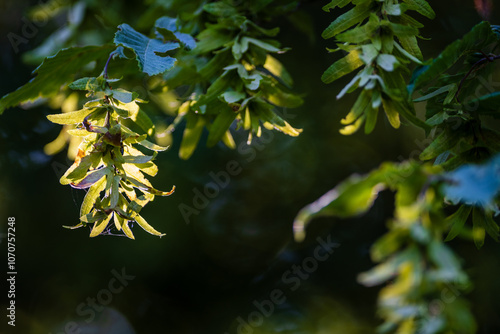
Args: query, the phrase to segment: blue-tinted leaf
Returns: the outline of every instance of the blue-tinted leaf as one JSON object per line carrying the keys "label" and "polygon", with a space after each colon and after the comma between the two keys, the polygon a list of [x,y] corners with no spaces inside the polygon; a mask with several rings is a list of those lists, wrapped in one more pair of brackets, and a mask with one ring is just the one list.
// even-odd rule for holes
{"label": "blue-tinted leaf", "polygon": [[454,203],[462,203],[487,207],[491,207],[500,190],[500,156],[497,156],[484,165],[465,165],[454,171],[445,174],[444,176],[447,182],[443,187],[444,194],[446,195],[447,199]]}
{"label": "blue-tinted leaf", "polygon": [[180,44],[170,42],[164,43],[160,40],[156,39],[151,39],[135,30],[127,24],[123,24],[118,27],[118,30],[115,35],[114,42],[117,46],[120,45],[132,49],[136,55],[136,58],[139,64],[139,68],[144,72],[150,75],[154,75],[162,73],[172,68],[175,63],[175,59],[164,54],[167,52],[178,48]]}
{"label": "blue-tinted leaf", "polygon": [[[186,49],[190,50],[196,47],[196,43],[194,38],[190,35],[179,31],[177,25],[177,19],[172,18],[165,16],[160,18],[155,22],[155,26],[158,32],[167,40],[180,42]],[[170,32],[171,34],[167,33]]]}

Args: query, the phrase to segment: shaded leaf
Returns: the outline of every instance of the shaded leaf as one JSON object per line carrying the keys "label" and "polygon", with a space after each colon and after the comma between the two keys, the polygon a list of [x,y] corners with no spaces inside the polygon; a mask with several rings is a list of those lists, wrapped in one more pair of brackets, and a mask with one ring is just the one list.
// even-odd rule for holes
{"label": "shaded leaf", "polygon": [[471,206],[462,205],[455,213],[447,217],[446,221],[451,224],[451,228],[445,240],[446,242],[452,240],[461,233],[466,222],[472,210]]}
{"label": "shaded leaf", "polygon": [[72,80],[75,74],[78,70],[92,61],[100,59],[108,56],[112,49],[109,45],[97,46],[75,47],[60,50],[56,55],[46,58],[38,68],[32,72],[37,76],[15,91],[0,98],[0,115],[6,109],[20,104],[24,102],[32,101],[40,97],[49,97],[59,92],[61,86]]}
{"label": "shaded leaf", "polygon": [[370,3],[366,3],[364,4],[358,5],[349,11],[344,14],[340,16],[334,21],[323,31],[322,36],[325,40],[329,38],[334,37],[345,30],[363,21],[368,18],[371,12],[370,7]]}

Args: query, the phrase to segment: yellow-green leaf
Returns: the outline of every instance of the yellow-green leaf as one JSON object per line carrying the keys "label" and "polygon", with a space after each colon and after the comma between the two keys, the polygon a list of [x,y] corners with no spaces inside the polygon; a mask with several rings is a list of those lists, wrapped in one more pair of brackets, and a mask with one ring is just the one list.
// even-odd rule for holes
{"label": "yellow-green leaf", "polygon": [[143,217],[139,215],[138,214],[135,218],[135,220],[138,224],[140,226],[147,232],[154,235],[159,236],[161,237],[165,235],[159,232],[149,225]]}
{"label": "yellow-green leaf", "polygon": [[111,218],[113,217],[114,213],[111,213],[104,219],[98,222],[94,223],[94,225],[90,234],[90,237],[95,237],[102,233],[107,226]]}

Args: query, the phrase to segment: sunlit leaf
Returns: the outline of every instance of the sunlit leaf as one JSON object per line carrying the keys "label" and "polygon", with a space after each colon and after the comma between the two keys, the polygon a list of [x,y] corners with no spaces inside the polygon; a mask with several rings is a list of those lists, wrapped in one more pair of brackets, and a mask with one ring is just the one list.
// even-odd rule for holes
{"label": "sunlit leaf", "polygon": [[161,237],[165,235],[159,232],[149,225],[144,218],[139,215],[135,216],[137,217],[134,217],[139,226],[140,226],[147,232],[154,235],[159,236]]}
{"label": "sunlit leaf", "polygon": [[179,150],[179,157],[182,159],[189,159],[193,153],[200,139],[205,123],[204,118],[200,117],[193,113],[188,113],[185,118],[186,118],[186,127],[184,131],[182,141]]}
{"label": "sunlit leaf", "polygon": [[327,84],[332,82],[352,72],[360,67],[364,64],[360,57],[360,52],[357,50],[353,50],[345,57],[339,60],[329,67],[324,73],[321,78],[323,82]]}
{"label": "sunlit leaf", "polygon": [[94,183],[89,189],[85,196],[82,204],[80,210],[80,216],[84,216],[88,214],[92,209],[96,201],[100,194],[100,192],[104,190],[106,186],[106,178],[101,178],[98,182]]}
{"label": "sunlit leaf", "polygon": [[75,124],[83,122],[84,119],[90,114],[96,110],[95,108],[89,108],[91,109],[84,108],[82,109],[77,111],[66,113],[55,114],[47,115],[47,117],[50,121],[54,123],[63,125],[68,124]]}
{"label": "sunlit leaf", "polygon": [[94,223],[94,225],[91,231],[90,236],[91,237],[95,237],[102,233],[107,226],[109,222],[114,214],[115,213],[111,213],[104,219],[98,222]]}

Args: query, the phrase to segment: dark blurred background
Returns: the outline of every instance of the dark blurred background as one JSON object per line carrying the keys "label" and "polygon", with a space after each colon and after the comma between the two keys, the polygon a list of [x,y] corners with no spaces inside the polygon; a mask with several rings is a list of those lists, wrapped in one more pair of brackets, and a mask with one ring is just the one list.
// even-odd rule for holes
{"label": "dark blurred background", "polygon": [[[167,235],[159,239],[134,226],[135,242],[124,237],[104,236],[90,239],[88,228],[68,230],[61,227],[78,223],[79,208],[85,192],[58,184],[61,168],[70,164],[65,151],[50,157],[43,153],[43,146],[57,137],[61,127],[51,123],[44,116],[55,111],[46,106],[26,110],[18,108],[7,110],[0,118],[0,228],[5,238],[7,217],[16,217],[16,258],[17,272],[16,293],[17,319],[15,328],[8,327],[2,311],[1,333],[78,333],[73,324],[83,333],[261,333],[372,333],[379,320],[376,315],[377,288],[366,288],[357,283],[355,276],[373,266],[369,256],[369,246],[385,232],[385,219],[392,214],[392,194],[383,192],[372,210],[362,218],[349,220],[319,219],[310,226],[306,241],[297,245],[292,239],[292,222],[299,209],[315,200],[352,173],[366,173],[385,160],[400,161],[417,151],[424,134],[408,125],[394,131],[382,116],[375,132],[367,136],[362,133],[347,137],[338,134],[339,122],[354,101],[351,95],[338,102],[335,97],[347,80],[326,86],[320,81],[321,74],[338,56],[325,52],[334,42],[321,40],[320,33],[339,12],[325,13],[320,8],[327,2],[310,0],[299,7],[310,16],[315,40],[299,31],[284,18],[273,24],[282,28],[279,38],[291,51],[279,57],[295,78],[295,90],[304,94],[305,102],[301,108],[286,111],[291,124],[305,131],[296,139],[274,132],[267,135],[267,143],[257,143],[241,152],[230,150],[221,145],[208,149],[203,142],[189,161],[177,158],[182,127],[176,130],[170,150],[158,155],[159,174],[152,181],[159,189],[169,189],[174,183],[178,189],[172,197],[158,198],[144,209],[143,214],[149,223]],[[464,260],[464,265],[476,286],[467,296],[480,326],[479,333],[500,333],[499,245],[489,240],[480,252],[469,242],[454,241],[452,245]],[[7,37],[9,32],[20,34],[25,14],[37,1],[3,0],[0,4],[0,97],[29,81],[34,66],[23,63],[20,54],[36,47],[57,28],[48,23],[15,54]],[[460,37],[481,20],[471,0],[431,2],[438,16],[434,21],[420,18],[425,24],[422,35],[433,39],[420,42],[426,57],[434,57],[448,43]],[[243,169],[206,207],[186,223],[179,209],[180,203],[193,206],[194,188],[201,190],[211,179],[208,173],[224,171],[229,160],[237,160]],[[316,237],[329,238],[339,244],[332,255],[306,278],[300,279],[300,286],[293,291],[283,276],[313,254],[318,244]],[[273,289],[283,290],[285,299],[260,326],[240,326],[241,320],[258,322],[254,302],[269,299]],[[134,277],[120,292],[108,293],[114,270]],[[105,307],[89,322],[88,298],[105,300]],[[2,296],[6,295],[5,266],[2,266]],[[493,24],[499,17],[500,4],[491,17]],[[2,238],[1,257],[6,258],[6,244]],[[244,134],[236,134],[237,145],[245,141]],[[105,12],[109,1],[102,0],[100,4]],[[133,16],[121,20],[133,25]],[[145,10],[142,4],[133,4],[139,10]]]}

